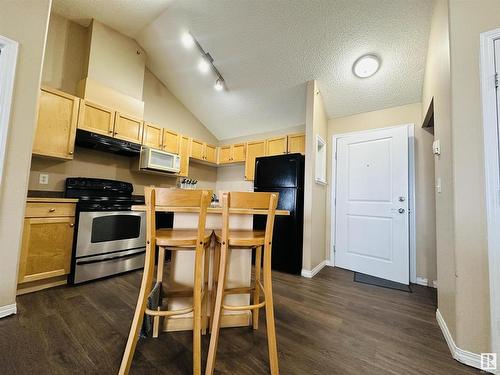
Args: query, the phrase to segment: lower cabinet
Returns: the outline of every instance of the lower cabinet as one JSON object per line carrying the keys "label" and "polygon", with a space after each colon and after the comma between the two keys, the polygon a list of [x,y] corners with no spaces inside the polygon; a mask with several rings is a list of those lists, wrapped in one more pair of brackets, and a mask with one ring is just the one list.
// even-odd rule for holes
{"label": "lower cabinet", "polygon": [[74,231],[75,213],[75,203],[28,202],[24,223],[18,279],[18,294],[24,293],[66,283],[66,275],[70,273],[71,257]]}

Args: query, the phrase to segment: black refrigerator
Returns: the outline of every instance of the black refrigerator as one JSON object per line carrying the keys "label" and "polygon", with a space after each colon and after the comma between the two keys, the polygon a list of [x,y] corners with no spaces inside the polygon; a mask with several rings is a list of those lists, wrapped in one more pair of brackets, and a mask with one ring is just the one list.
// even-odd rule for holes
{"label": "black refrigerator", "polygon": [[[304,156],[298,153],[292,154],[256,158],[254,192],[279,192],[278,209],[289,210],[291,216],[276,216],[273,235],[272,256],[272,269],[294,274],[300,274],[302,267],[303,229],[304,183]],[[254,229],[265,229],[266,221],[266,216],[254,215]]]}

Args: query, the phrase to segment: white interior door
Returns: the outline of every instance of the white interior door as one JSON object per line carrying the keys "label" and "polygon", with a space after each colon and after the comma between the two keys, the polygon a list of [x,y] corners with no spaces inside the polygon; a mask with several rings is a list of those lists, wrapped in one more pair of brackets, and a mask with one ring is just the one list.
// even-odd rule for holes
{"label": "white interior door", "polygon": [[409,284],[409,226],[408,203],[408,131],[406,126],[402,126],[367,132],[353,133],[337,139],[335,250],[335,264],[339,267],[405,284]]}

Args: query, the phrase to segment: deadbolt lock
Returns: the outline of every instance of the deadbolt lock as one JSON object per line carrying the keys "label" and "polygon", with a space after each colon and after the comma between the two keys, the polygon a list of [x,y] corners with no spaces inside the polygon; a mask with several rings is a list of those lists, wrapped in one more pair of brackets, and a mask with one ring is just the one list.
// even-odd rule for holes
{"label": "deadbolt lock", "polygon": [[399,199],[400,202],[404,202],[405,201],[405,197],[404,196],[400,196]]}

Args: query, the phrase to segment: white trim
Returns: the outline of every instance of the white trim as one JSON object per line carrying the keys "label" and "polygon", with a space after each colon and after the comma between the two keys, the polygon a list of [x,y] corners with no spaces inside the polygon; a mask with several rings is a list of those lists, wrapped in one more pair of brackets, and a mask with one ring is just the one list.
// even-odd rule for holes
{"label": "white trim", "polygon": [[438,288],[438,285],[437,280],[433,280],[432,283],[432,287],[436,289]]}
{"label": "white trim", "polygon": [[480,65],[481,93],[483,116],[484,153],[485,175],[485,187],[487,230],[487,241],[489,260],[490,306],[491,322],[491,343],[492,351],[500,355],[500,233],[498,229],[500,225],[500,184],[498,139],[497,98],[495,83],[495,57],[494,44],[496,39],[500,39],[500,28],[480,34]]}
{"label": "white trim", "polygon": [[336,163],[337,141],[338,139],[356,134],[368,134],[373,132],[401,127],[407,127],[408,131],[408,157],[409,163],[408,167],[409,175],[409,205],[410,209],[409,220],[409,237],[410,283],[417,283],[416,268],[416,227],[415,182],[415,161],[414,138],[414,123],[399,125],[353,132],[342,133],[333,135],[332,138],[331,186],[331,214],[330,227],[331,245],[329,262],[333,267],[335,263],[334,253],[335,239],[335,219],[336,209],[335,205],[336,191]]}
{"label": "white trim", "polygon": [[17,313],[17,308],[16,303],[12,304],[3,306],[0,307],[0,318],[2,318]]}
{"label": "white trim", "polygon": [[301,276],[304,277],[308,278],[312,278],[322,269],[326,266],[327,260],[323,261],[311,270],[311,271],[303,269],[301,271]]}
{"label": "white trim", "polygon": [[18,50],[18,43],[2,36],[0,36],[0,187],[2,183],[3,170],[5,159],[7,139],[12,100]]}
{"label": "white trim", "polygon": [[417,276],[415,282],[415,284],[425,286],[429,286],[429,284],[428,279],[423,277]]}
{"label": "white trim", "polygon": [[436,318],[439,326],[442,332],[447,343],[452,356],[454,359],[462,363],[475,368],[481,369],[481,358],[480,354],[474,353],[457,347],[443,317],[438,309],[436,312]]}
{"label": "white trim", "polygon": [[332,260],[327,259],[325,262],[325,265],[329,267],[334,267],[334,262],[330,261]]}

